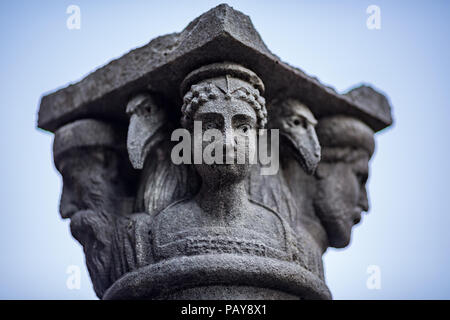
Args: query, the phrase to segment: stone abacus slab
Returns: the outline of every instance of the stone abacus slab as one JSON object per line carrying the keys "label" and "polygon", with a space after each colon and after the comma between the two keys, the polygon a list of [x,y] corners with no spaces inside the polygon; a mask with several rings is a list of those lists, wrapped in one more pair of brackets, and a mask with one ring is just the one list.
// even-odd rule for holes
{"label": "stone abacus slab", "polygon": [[162,95],[168,108],[172,108],[175,116],[179,114],[179,109],[182,103],[179,88],[184,77],[191,71],[199,67],[210,63],[228,61],[238,63],[254,71],[264,81],[266,88],[265,97],[268,102],[279,96],[298,98],[308,105],[317,118],[334,114],[348,114],[361,119],[376,131],[383,129],[392,123],[390,105],[385,96],[374,90],[364,90],[364,94],[349,93],[344,95],[339,94],[333,89],[322,84],[316,79],[282,61],[269,50],[254,27],[249,17],[225,4],[222,4],[205,13],[193,21],[181,32],[158,37],[145,46],[133,50],[93,72],[80,81],[67,87],[42,97],[38,119],[38,127],[53,132],[64,124],[82,118],[114,119],[120,121],[126,121],[125,107],[131,95],[146,90]]}

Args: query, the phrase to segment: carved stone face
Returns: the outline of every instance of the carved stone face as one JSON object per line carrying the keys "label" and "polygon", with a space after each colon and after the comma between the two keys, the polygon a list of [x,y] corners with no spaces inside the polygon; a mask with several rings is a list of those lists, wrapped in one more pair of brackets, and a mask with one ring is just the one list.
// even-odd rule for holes
{"label": "carved stone face", "polygon": [[113,150],[99,149],[76,150],[65,155],[60,159],[58,167],[63,177],[63,189],[60,202],[60,210],[62,218],[68,218],[78,211],[90,209],[96,211],[108,212],[112,213],[117,210],[116,199],[124,196],[124,190],[122,186],[125,182],[119,180],[119,175],[120,157]]}
{"label": "carved stone face", "polygon": [[[248,156],[256,147],[255,139],[249,139],[250,135],[255,134],[257,120],[255,111],[247,102],[231,97],[228,99],[221,97],[215,100],[210,100],[199,107],[194,116],[194,121],[201,121],[203,132],[209,129],[217,129],[222,135],[222,139],[216,142],[222,144],[219,146],[223,151],[223,164],[208,164],[204,163],[195,165],[198,172],[204,182],[213,182],[215,185],[219,178],[222,183],[239,181],[243,179],[248,175],[250,168],[250,162]],[[246,154],[240,156],[245,157],[245,164],[237,164],[238,152]],[[228,156],[233,158],[233,164],[226,164],[227,151],[229,152]],[[211,142],[203,141],[202,152]]]}
{"label": "carved stone face", "polygon": [[361,221],[361,211],[368,211],[368,200],[365,186],[368,175],[368,166],[369,156],[364,153],[354,161],[320,162],[316,172],[317,180],[317,191],[316,198],[314,203],[316,212],[327,232],[330,245],[334,247],[344,247],[349,244],[351,236],[351,231],[353,226]]}

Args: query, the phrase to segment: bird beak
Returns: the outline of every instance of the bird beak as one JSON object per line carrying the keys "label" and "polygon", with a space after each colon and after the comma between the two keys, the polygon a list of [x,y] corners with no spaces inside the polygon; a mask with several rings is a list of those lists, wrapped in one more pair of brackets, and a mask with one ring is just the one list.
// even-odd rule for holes
{"label": "bird beak", "polygon": [[145,116],[138,114],[133,114],[130,119],[127,138],[127,149],[132,166],[136,169],[142,169],[146,158],[151,149],[158,143],[161,141],[157,134],[165,122],[162,116],[158,115]]}
{"label": "bird beak", "polygon": [[313,125],[308,124],[307,128],[303,132],[299,132],[295,130],[281,131],[281,136],[287,141],[290,148],[294,155],[294,156],[308,174],[313,174],[315,171],[320,160],[321,154],[321,150],[319,142]]}

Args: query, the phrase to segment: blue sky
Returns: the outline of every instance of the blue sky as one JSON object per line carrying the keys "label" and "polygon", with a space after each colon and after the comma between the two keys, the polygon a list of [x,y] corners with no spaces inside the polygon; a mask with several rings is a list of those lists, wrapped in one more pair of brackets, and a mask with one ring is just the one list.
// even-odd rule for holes
{"label": "blue sky", "polygon": [[[394,126],[377,134],[377,148],[371,163],[371,174],[368,185],[371,209],[354,231],[351,245],[345,249],[328,251],[324,258],[327,281],[335,299],[450,299],[450,243],[448,198],[449,160],[448,142],[450,114],[449,61],[450,1],[277,1],[228,1],[231,6],[249,15],[268,47],[282,59],[342,91],[362,82],[369,83],[388,94],[393,108]],[[160,35],[182,30],[193,19],[221,2],[215,1],[15,1],[11,4],[0,3],[0,29],[2,48],[0,52],[1,142],[0,173],[1,210],[0,223],[0,299],[96,299],[85,266],[81,247],[70,236],[68,221],[61,220],[57,211],[62,180],[54,167],[51,153],[52,135],[36,128],[36,117],[40,98],[42,94],[76,81],[91,71]],[[66,8],[73,3],[81,8],[81,30],[68,30],[66,26]],[[381,8],[381,30],[368,30],[366,26],[366,8],[373,3]],[[66,268],[71,265],[81,266],[81,290],[68,290]],[[366,287],[367,269],[371,265],[378,265],[381,271],[381,290],[370,290]]]}

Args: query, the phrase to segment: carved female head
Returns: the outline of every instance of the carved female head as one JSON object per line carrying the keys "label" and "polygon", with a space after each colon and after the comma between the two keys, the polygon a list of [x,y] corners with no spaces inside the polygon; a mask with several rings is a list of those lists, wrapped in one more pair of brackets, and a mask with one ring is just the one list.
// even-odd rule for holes
{"label": "carved female head", "polygon": [[[183,82],[185,88],[189,87],[189,91],[184,96],[184,103],[182,109],[182,125],[195,134],[196,123],[201,130],[202,140],[193,139],[193,148],[201,148],[203,157],[201,163],[194,161],[195,166],[203,181],[226,183],[244,179],[247,175],[250,167],[250,156],[256,151],[256,132],[258,128],[263,128],[267,121],[267,113],[264,99],[260,94],[264,87],[261,80],[251,71],[235,64],[224,63],[210,65],[199,69],[191,73]],[[209,154],[213,159],[208,159]]]}

